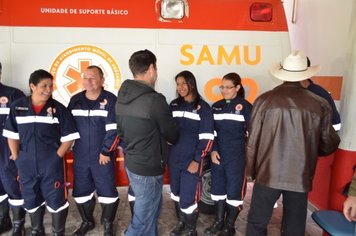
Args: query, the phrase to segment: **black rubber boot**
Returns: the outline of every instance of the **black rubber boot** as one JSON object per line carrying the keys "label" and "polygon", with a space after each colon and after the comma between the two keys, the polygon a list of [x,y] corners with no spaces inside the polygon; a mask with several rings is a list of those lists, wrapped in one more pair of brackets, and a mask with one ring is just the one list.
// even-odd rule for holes
{"label": "black rubber boot", "polygon": [[170,236],[177,236],[181,235],[183,230],[185,226],[184,217],[182,211],[181,212],[179,202],[174,201],[175,210],[178,222],[174,229],[170,232]]}
{"label": "black rubber boot", "polygon": [[68,213],[68,207],[63,210],[56,213],[52,213],[52,228],[53,236],[64,236],[65,234],[65,226]]}
{"label": "black rubber boot", "polygon": [[0,234],[1,234],[8,231],[12,229],[12,223],[9,214],[9,208],[8,197],[1,202],[0,203]]}
{"label": "black rubber boot", "polygon": [[113,228],[113,222],[114,222],[117,210],[120,200],[121,199],[117,199],[117,201],[113,203],[109,204],[101,204],[102,208],[102,215],[101,219],[102,223],[104,226],[104,236],[114,236],[115,234]]}
{"label": "black rubber boot", "polygon": [[24,228],[26,212],[22,207],[14,207],[12,208],[13,220],[13,227],[12,236],[21,236],[25,235],[25,228]]}
{"label": "black rubber boot", "polygon": [[205,231],[204,230],[205,235],[213,235],[219,232],[223,229],[224,225],[226,203],[225,198],[224,200],[220,200],[215,202],[215,219],[213,223],[210,227],[206,228]]}
{"label": "black rubber boot", "polygon": [[76,204],[82,219],[82,222],[79,228],[74,231],[72,235],[75,236],[84,236],[84,235],[95,227],[95,223],[93,215],[94,210],[96,202],[96,200],[94,196],[92,199],[82,204]]}
{"label": "black rubber boot", "polygon": [[35,212],[31,213],[29,213],[31,221],[31,236],[45,236],[45,232],[43,224],[43,220],[45,212],[45,205],[41,205]]}
{"label": "black rubber boot", "polygon": [[227,209],[226,219],[226,223],[223,229],[218,235],[219,236],[231,236],[235,235],[236,232],[235,227],[234,225],[236,220],[239,213],[242,209],[242,205],[237,207],[227,204],[226,210]]}
{"label": "black rubber boot", "polygon": [[198,215],[198,211],[194,211],[193,213],[189,214],[183,214],[185,221],[185,226],[181,234],[183,236],[197,236],[196,224],[197,222]]}

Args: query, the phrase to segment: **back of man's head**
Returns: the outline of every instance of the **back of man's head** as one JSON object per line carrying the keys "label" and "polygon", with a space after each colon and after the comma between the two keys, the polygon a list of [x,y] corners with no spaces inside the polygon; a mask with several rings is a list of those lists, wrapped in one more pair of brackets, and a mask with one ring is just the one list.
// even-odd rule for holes
{"label": "back of man's head", "polygon": [[155,55],[150,51],[146,49],[145,50],[141,50],[134,53],[132,55],[129,60],[129,67],[134,77],[137,77],[137,75],[142,74],[144,74],[150,68],[148,67],[152,64],[156,69],[156,62],[157,60]]}

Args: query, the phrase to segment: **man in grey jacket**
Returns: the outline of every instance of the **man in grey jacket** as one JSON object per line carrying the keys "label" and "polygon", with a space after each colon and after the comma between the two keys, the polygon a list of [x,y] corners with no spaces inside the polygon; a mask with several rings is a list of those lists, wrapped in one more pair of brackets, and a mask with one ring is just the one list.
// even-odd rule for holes
{"label": "man in grey jacket", "polygon": [[134,213],[132,220],[125,234],[127,236],[153,236],[158,235],[157,228],[157,221],[162,203],[162,195],[163,175],[168,156],[168,144],[172,144],[176,143],[179,137],[179,132],[167,103],[165,97],[154,90],[154,86],[157,78],[156,56],[148,50],[142,50],[134,53],[129,60],[129,66],[135,80],[126,80],[122,85],[118,93],[116,109],[116,114],[118,134],[125,144],[125,165],[131,188],[135,196]]}
{"label": "man in grey jacket", "polygon": [[249,134],[247,145],[247,175],[255,179],[250,211],[248,217],[247,236],[267,235],[267,227],[272,213],[274,202],[283,194],[283,204],[282,235],[303,236],[305,231],[308,192],[312,190],[312,182],[318,157],[330,154],[337,149],[340,139],[332,125],[332,115],[331,108],[326,100],[302,87],[299,82],[311,77],[319,71],[319,66],[308,67],[307,58],[302,51],[294,51],[284,60],[283,64],[278,63],[271,68],[271,74],[285,83],[259,96],[254,103],[251,116]]}

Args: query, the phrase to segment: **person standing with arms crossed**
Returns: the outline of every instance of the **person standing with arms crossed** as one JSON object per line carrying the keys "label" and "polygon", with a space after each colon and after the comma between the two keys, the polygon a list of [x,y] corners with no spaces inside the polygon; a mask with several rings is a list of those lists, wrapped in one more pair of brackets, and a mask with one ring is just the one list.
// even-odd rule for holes
{"label": "person standing with arms crossed", "polygon": [[15,162],[19,172],[19,179],[22,195],[24,199],[24,207],[30,216],[32,229],[31,236],[44,236],[45,232],[43,224],[46,205],[48,210],[52,215],[52,231],[54,236],[64,236],[66,219],[68,214],[68,207],[67,192],[64,173],[64,162],[63,157],[72,144],[74,140],[79,138],[79,134],[75,126],[73,118],[68,110],[60,103],[52,98],[53,86],[53,76],[47,71],[41,69],[33,72],[30,76],[29,83],[31,91],[31,95],[17,100],[11,105],[9,117],[6,122],[3,135],[8,138],[9,147],[11,152],[11,157]]}
{"label": "person standing with arms crossed", "polygon": [[126,146],[125,151],[125,165],[130,184],[135,197],[134,212],[133,218],[125,234],[127,236],[158,236],[157,221],[162,204],[162,198],[163,176],[168,157],[168,144],[172,144],[176,143],[179,137],[179,131],[176,125],[164,96],[156,92],[154,88],[157,78],[157,73],[156,56],[150,51],[146,49],[133,53],[129,60],[129,66],[135,80],[125,80],[118,93],[116,109],[116,116],[118,132],[119,137],[123,140]]}
{"label": "person standing with arms crossed", "polygon": [[[252,106],[245,98],[245,92],[241,82],[240,76],[236,73],[229,73],[223,77],[220,89],[223,99],[213,104],[215,139],[211,154],[212,161],[211,196],[215,203],[215,222],[203,232],[207,235],[213,235],[219,232],[219,235],[235,235],[235,229],[234,225],[239,212],[242,210],[243,202],[246,192],[245,159],[245,148],[247,137],[247,131],[249,123]],[[225,212],[226,214],[226,222],[225,219]]]}
{"label": "person standing with arms crossed", "polygon": [[300,81],[310,78],[320,70],[319,66],[308,66],[307,58],[302,51],[293,51],[283,62],[274,64],[271,69],[271,74],[284,83],[258,97],[254,102],[250,122],[246,156],[247,160],[247,175],[255,180],[250,210],[248,215],[247,236],[267,235],[267,228],[273,209],[274,202],[283,194],[283,213],[281,234],[288,236],[304,236],[306,220],[308,192],[312,190],[312,183],[318,157],[328,155],[337,149],[340,139],[332,125],[332,115],[331,108],[326,100],[302,87]]}
{"label": "person standing with arms crossed", "polygon": [[[0,234],[1,234],[13,228],[12,236],[21,236],[24,230],[25,216],[25,211],[23,208],[23,198],[22,198],[19,184],[17,180],[18,172],[14,161],[10,159],[10,152],[7,140],[2,134],[6,119],[9,114],[11,105],[15,100],[25,96],[23,92],[18,89],[4,85],[0,82],[0,158]],[[9,202],[10,204],[13,216],[12,223],[9,214]],[[0,62],[0,80],[1,82],[2,70],[2,65]]]}
{"label": "person standing with arms crossed", "polygon": [[68,106],[73,116],[81,138],[74,143],[73,150],[74,158],[73,167],[74,181],[73,192],[73,196],[82,219],[81,226],[72,234],[76,236],[82,236],[95,227],[94,217],[93,214],[96,202],[95,197],[95,191],[98,196],[98,200],[102,207],[102,211],[101,222],[104,226],[104,236],[114,236],[113,223],[119,203],[119,198],[115,180],[115,157],[114,152],[117,147],[119,139],[117,135],[117,127],[115,119],[115,110],[116,96],[108,91],[104,90],[103,85],[105,80],[103,71],[100,67],[93,65],[87,68],[83,74],[83,86],[85,90],[72,97]]}

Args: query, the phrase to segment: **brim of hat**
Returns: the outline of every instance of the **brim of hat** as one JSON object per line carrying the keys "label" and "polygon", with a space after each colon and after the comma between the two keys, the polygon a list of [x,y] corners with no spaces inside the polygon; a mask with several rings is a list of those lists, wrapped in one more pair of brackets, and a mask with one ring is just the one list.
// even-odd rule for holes
{"label": "brim of hat", "polygon": [[278,79],[282,80],[283,81],[296,82],[305,80],[312,77],[313,76],[318,72],[320,71],[320,66],[318,65],[313,66],[309,67],[308,68],[306,71],[296,72],[287,71],[282,69],[280,64],[278,63],[276,63],[271,66],[270,71],[271,74]]}

